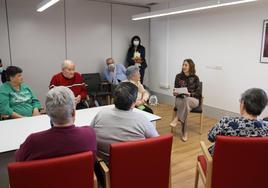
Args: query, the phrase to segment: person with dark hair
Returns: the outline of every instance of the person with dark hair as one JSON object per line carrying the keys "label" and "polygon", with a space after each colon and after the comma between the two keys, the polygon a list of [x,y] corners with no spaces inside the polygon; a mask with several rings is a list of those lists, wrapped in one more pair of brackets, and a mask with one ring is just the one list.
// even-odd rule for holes
{"label": "person with dark hair", "polygon": [[134,84],[127,82],[122,82],[115,88],[114,93],[114,101],[115,107],[111,109],[112,108],[107,108],[102,110],[96,115],[91,123],[96,132],[97,140],[98,155],[108,162],[109,158],[109,148],[112,143],[143,139],[158,136],[158,133],[155,127],[143,114],[133,111],[133,108],[135,108],[136,99],[138,94],[138,89]]}
{"label": "person with dark hair", "polygon": [[1,85],[0,88],[0,114],[9,116],[9,118],[19,118],[33,116],[40,115],[39,111],[41,107],[40,103],[36,96],[32,91],[29,86],[24,83],[23,82],[22,69],[18,67],[14,66],[9,66],[6,70],[6,74],[7,82]]}
{"label": "person with dark hair", "polygon": [[188,138],[187,135],[187,117],[189,113],[192,109],[197,107],[199,105],[199,101],[201,98],[201,91],[199,87],[199,78],[196,74],[195,65],[192,59],[185,59],[183,63],[181,73],[177,74],[175,80],[174,88],[178,88],[187,88],[188,93],[178,93],[174,90],[173,89],[173,94],[176,98],[175,105],[176,110],[177,108],[176,114],[173,120],[170,124],[171,127],[176,127],[179,121],[182,125],[182,132],[181,136],[182,141],[186,142]]}
{"label": "person with dark hair", "polygon": [[[265,108],[267,104],[268,100],[267,94],[264,90],[257,88],[252,88],[245,91],[242,95],[240,101],[240,111],[241,117],[223,117],[208,133],[208,140],[215,143],[217,135],[229,136],[252,137],[268,137],[268,122],[266,121],[256,119],[262,112]],[[214,144],[208,148],[212,156],[214,153]]]}
{"label": "person with dark hair", "polygon": [[131,44],[128,50],[127,57],[128,66],[136,65],[139,69],[141,77],[141,82],[143,85],[143,83],[144,78],[145,70],[147,67],[147,65],[145,57],[145,47],[141,45],[141,40],[139,36],[133,36],[131,40]]}
{"label": "person with dark hair", "polygon": [[127,80],[124,82],[129,82],[137,86],[138,88],[138,94],[135,107],[139,109],[153,114],[153,110],[147,105],[147,102],[149,98],[150,94],[149,93],[144,87],[141,83],[140,80],[141,76],[139,72],[139,68],[138,67],[133,65],[133,66],[128,67],[126,71]]}
{"label": "person with dark hair", "polygon": [[6,82],[6,75],[2,62],[1,58],[0,61],[0,72],[1,78],[1,82],[4,83]]}

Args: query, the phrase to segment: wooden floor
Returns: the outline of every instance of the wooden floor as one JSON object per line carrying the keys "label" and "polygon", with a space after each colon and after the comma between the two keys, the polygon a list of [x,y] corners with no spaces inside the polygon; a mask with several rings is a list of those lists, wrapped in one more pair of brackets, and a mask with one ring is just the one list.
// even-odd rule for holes
{"label": "wooden floor", "polygon": [[[196,163],[197,154],[201,154],[200,146],[199,144],[201,140],[205,141],[208,146],[210,144],[207,139],[207,133],[210,128],[218,121],[205,117],[204,116],[203,123],[203,133],[201,136],[199,133],[199,129],[200,125],[199,122],[200,114],[190,114],[188,121],[188,142],[182,142],[179,137],[180,127],[176,127],[173,139],[172,156],[171,162],[172,172],[172,188],[193,188],[194,186],[195,173]],[[170,128],[169,124],[172,118],[172,106],[168,105],[161,104],[157,106],[152,108],[155,114],[160,116],[163,118],[157,122],[157,129],[160,134],[170,133]],[[203,181],[199,180],[199,187],[202,188],[204,187],[202,182]]]}

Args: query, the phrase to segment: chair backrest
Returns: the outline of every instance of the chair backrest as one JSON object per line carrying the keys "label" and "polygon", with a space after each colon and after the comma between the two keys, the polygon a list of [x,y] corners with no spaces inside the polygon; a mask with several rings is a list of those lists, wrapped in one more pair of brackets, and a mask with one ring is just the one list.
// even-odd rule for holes
{"label": "chair backrest", "polygon": [[202,102],[203,92],[203,82],[200,81],[199,84],[199,88],[201,95],[200,99],[198,100],[200,101],[199,106],[202,106]]}
{"label": "chair backrest", "polygon": [[10,188],[62,188],[60,187],[69,188],[90,188],[94,186],[93,173],[94,168],[93,161],[93,155],[91,151],[67,156],[48,159],[31,161],[10,163],[8,166],[9,180],[10,184]]}
{"label": "chair backrest", "polygon": [[247,188],[267,188],[268,186],[267,176],[268,166],[267,160],[268,158],[268,137],[260,137],[256,138],[248,137],[240,137],[222,136],[218,136],[216,142],[215,146],[215,150],[213,158],[212,177],[212,188],[236,188],[240,187]]}
{"label": "chair backrest", "polygon": [[99,73],[89,73],[85,74],[82,74],[82,76],[86,85],[87,85],[87,88],[88,92],[98,92],[100,87],[101,81],[101,77]]}
{"label": "chair backrest", "polygon": [[134,141],[111,144],[110,151],[110,161],[109,165],[110,173],[111,188],[145,188],[152,187],[163,188],[167,188],[169,184],[170,166],[170,162],[172,142],[172,134],[165,135],[153,138],[149,138],[141,141]]}

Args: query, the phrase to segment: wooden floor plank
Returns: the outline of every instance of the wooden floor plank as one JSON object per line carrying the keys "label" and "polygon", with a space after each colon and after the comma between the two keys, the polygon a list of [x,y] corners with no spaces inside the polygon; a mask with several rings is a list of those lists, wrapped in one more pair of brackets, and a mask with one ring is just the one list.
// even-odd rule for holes
{"label": "wooden floor plank", "polygon": [[[179,137],[180,133],[180,127],[176,127],[173,140],[171,164],[172,166],[172,188],[193,188],[194,186],[195,172],[197,155],[202,153],[199,144],[201,140],[206,142],[207,145],[211,145],[210,144],[207,139],[207,132],[217,121],[204,116],[203,123],[203,134],[201,135],[199,134],[200,122],[200,114],[190,114],[188,118],[188,142],[182,142]],[[160,116],[163,118],[157,122],[157,129],[160,134],[164,134],[171,131],[169,124],[172,118],[172,109],[173,109],[171,105],[160,104],[160,105],[152,107],[155,114]],[[199,182],[199,187],[202,188],[204,187],[201,180]]]}

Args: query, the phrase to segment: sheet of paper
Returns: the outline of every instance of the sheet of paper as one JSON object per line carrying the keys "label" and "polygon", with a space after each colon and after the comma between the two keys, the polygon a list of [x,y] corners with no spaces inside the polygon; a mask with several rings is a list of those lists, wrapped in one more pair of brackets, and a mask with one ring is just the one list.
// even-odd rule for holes
{"label": "sheet of paper", "polygon": [[180,88],[174,88],[176,93],[180,94],[184,94],[188,93],[188,91],[187,87],[184,87]]}

